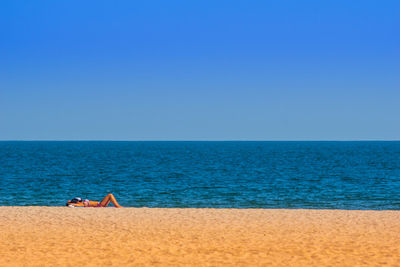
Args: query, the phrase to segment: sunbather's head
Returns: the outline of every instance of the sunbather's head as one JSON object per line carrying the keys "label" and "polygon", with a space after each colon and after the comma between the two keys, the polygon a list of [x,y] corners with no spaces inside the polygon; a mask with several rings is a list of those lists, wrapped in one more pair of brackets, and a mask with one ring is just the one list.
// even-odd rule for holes
{"label": "sunbather's head", "polygon": [[74,205],[78,204],[78,205],[83,203],[83,201],[80,197],[76,197],[71,200],[67,201],[66,206],[72,205],[76,204]]}

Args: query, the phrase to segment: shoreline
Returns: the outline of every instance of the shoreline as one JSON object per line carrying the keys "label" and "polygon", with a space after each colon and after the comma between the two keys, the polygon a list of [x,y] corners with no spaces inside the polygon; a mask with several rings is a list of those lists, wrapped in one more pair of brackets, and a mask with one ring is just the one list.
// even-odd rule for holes
{"label": "shoreline", "polygon": [[62,207],[24,206],[0,206],[0,250],[3,254],[0,258],[0,266],[38,266],[49,265],[64,266],[73,265],[96,266],[110,265],[209,266],[258,266],[262,265],[275,266],[326,266],[336,264],[342,266],[367,265],[400,265],[400,245],[398,239],[400,232],[400,211],[390,210],[337,210],[315,209],[238,209],[192,208],[87,208],[81,209]]}
{"label": "shoreline", "polygon": [[[400,209],[351,209],[329,208],[228,208],[222,207],[224,208],[214,207],[149,207],[145,206],[141,207],[133,206],[122,206],[122,208],[127,209],[151,209],[174,210],[236,210],[240,211],[242,210],[247,211],[245,210],[254,211],[287,211],[285,210],[292,211],[341,211],[370,212],[368,211],[377,212],[389,212],[393,211],[396,212],[400,212]],[[53,206],[31,205],[22,205],[18,206],[8,205],[0,206],[0,209],[5,208],[72,208],[70,209],[76,208],[80,209],[81,208],[117,208],[110,204],[106,207],[68,207],[63,205]]]}

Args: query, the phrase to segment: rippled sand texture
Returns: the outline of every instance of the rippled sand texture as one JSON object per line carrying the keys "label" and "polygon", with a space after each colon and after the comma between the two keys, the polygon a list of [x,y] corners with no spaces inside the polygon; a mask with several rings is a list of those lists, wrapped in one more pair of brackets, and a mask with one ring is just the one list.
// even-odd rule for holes
{"label": "rippled sand texture", "polygon": [[102,266],[111,264],[113,266],[138,265],[195,266],[217,266],[221,265],[238,266],[348,266],[363,265],[380,266],[384,264],[400,266],[400,211],[353,211],[331,210],[250,210],[208,209],[98,208],[28,207],[0,207],[0,266]]}

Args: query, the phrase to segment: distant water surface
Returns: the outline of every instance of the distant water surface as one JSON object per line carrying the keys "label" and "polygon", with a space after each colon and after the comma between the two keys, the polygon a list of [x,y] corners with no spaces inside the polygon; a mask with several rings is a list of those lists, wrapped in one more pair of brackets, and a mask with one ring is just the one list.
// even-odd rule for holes
{"label": "distant water surface", "polygon": [[217,142],[80,142],[53,142],[41,141],[37,142],[3,141],[0,144],[0,205],[32,205],[63,206],[67,200],[77,196],[94,200],[99,200],[109,192],[113,193],[123,206],[146,207],[201,207],[224,208],[291,208],[400,210],[400,142]]}

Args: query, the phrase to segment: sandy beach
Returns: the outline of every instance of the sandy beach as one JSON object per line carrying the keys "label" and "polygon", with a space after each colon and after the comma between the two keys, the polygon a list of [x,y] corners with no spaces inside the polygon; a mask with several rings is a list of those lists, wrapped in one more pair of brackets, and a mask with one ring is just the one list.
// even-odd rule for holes
{"label": "sandy beach", "polygon": [[0,207],[0,266],[148,266],[152,265],[167,266],[333,266],[400,266],[400,211],[354,211],[332,210],[290,210],[212,209],[96,208],[31,207]]}

